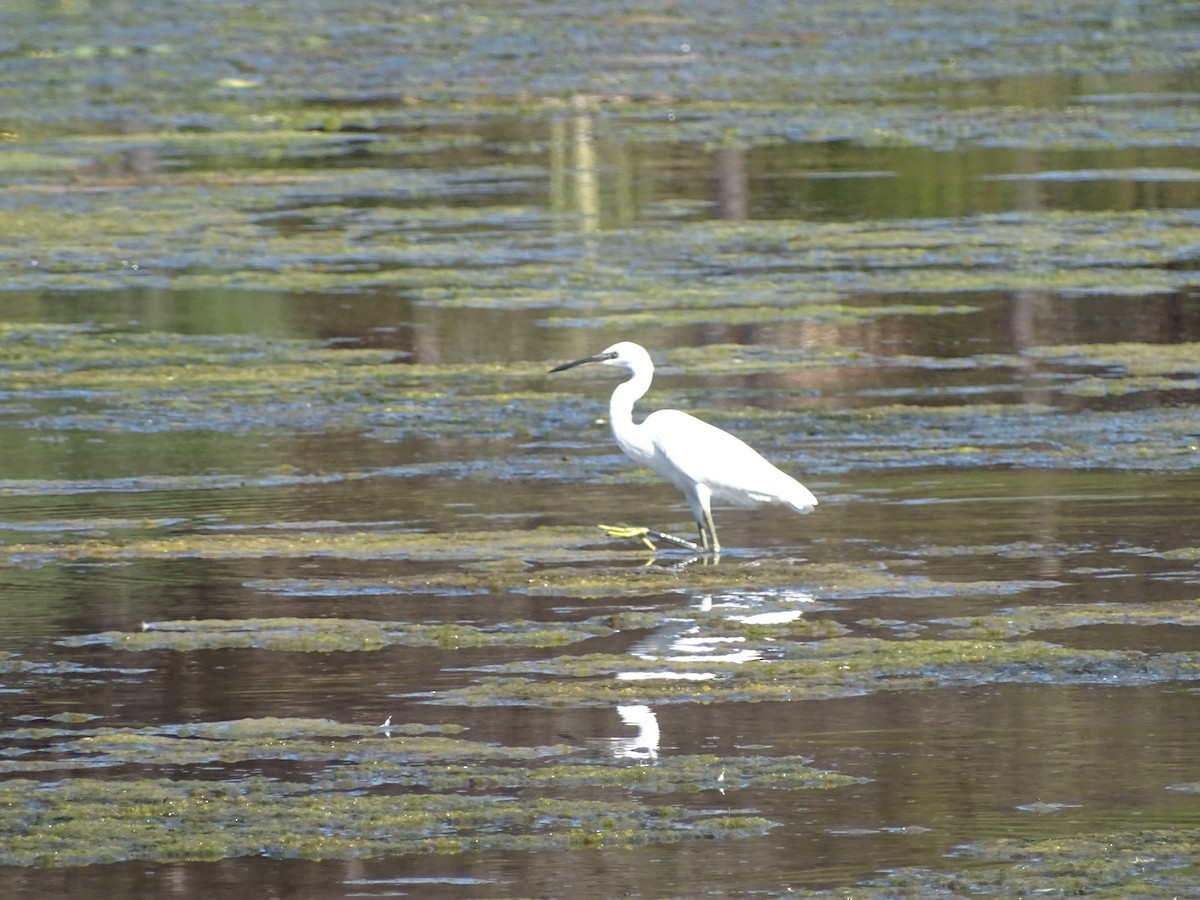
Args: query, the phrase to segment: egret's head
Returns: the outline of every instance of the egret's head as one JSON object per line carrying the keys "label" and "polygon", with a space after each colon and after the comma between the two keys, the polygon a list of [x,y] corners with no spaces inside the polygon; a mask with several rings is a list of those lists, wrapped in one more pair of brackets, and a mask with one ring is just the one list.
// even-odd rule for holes
{"label": "egret's head", "polygon": [[653,371],[653,364],[647,351],[637,343],[626,341],[614,344],[597,354],[560,365],[551,370],[551,373],[562,371],[587,363],[598,363],[623,368],[632,372]]}

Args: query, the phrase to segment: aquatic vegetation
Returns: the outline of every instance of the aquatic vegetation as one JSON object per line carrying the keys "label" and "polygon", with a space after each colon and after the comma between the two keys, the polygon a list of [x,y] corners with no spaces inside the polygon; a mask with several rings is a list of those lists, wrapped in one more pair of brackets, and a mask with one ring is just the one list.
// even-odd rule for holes
{"label": "aquatic vegetation", "polygon": [[[209,431],[228,434],[358,431],[383,442],[419,433],[462,440],[515,436],[548,438],[566,404],[579,409],[578,396],[544,382],[545,363],[400,365],[388,351],[326,347],[313,342],[107,330],[86,326],[7,324],[0,331],[0,392],[22,397],[26,405],[14,410],[0,405],[0,424],[14,429],[143,434]],[[969,393],[947,394],[931,406],[923,389],[913,388],[904,403],[875,402],[850,408],[818,405],[797,412],[748,405],[734,412],[715,408],[708,418],[770,451],[773,441],[811,449],[805,468],[1002,464],[1049,467],[1190,468],[1196,464],[1196,445],[1191,421],[1170,406],[1072,410],[1069,430],[1057,405],[973,402]],[[1103,394],[1155,389],[1192,392],[1196,378],[1188,376],[1192,344],[1154,354],[1153,345],[1106,345],[1099,347],[1046,347],[1021,354],[1039,366],[1045,397],[1073,398],[1100,385]],[[787,379],[830,367],[870,370],[881,365],[912,366],[910,358],[835,351],[780,351],[769,357],[725,349],[700,366],[687,352],[673,351],[669,360],[712,379],[775,373]],[[254,484],[313,483],[427,473],[471,473],[470,463],[435,459],[409,466],[319,473],[293,469],[221,475],[139,475],[124,489],[241,487]],[[506,478],[570,477],[576,471],[551,454],[514,454],[496,474]],[[0,494],[48,494],[84,489],[81,484],[0,479]],[[1015,355],[980,360],[980,369],[1020,369],[1022,358]],[[690,400],[667,386],[655,392],[661,405]],[[1133,367],[1096,376],[1079,368],[1090,365]],[[623,480],[641,477],[631,466],[613,467]],[[115,482],[94,489],[123,489]]]}
{"label": "aquatic vegetation", "polygon": [[[145,777],[114,780],[78,776],[46,782],[16,776],[51,771],[63,765],[54,755],[0,753],[0,769],[12,776],[0,784],[0,825],[7,836],[0,858],[4,864],[64,867],[125,860],[211,860],[250,855],[284,858],[327,859],[418,853],[611,847],[687,840],[761,836],[772,824],[763,817],[639,801],[636,794],[653,793],[657,798],[760,787],[776,790],[830,789],[863,780],[817,770],[792,757],[663,756],[651,767],[610,759],[580,758],[572,746],[508,747],[451,737],[456,727],[396,724],[369,729],[322,720],[256,719],[152,729],[33,730],[5,735],[12,740],[49,742],[49,751],[69,754],[71,767],[136,766]],[[155,770],[199,765],[263,762],[325,766],[317,777],[300,780],[254,776],[222,781],[155,777]],[[608,800],[560,799],[540,795],[548,786],[605,790]],[[422,789],[416,793],[388,791],[391,786]]]}
{"label": "aquatic vegetation", "polygon": [[877,691],[920,690],[991,683],[1130,684],[1200,679],[1200,653],[1150,654],[1133,651],[1079,650],[1044,642],[949,639],[889,640],[848,636],[812,641],[789,640],[781,636],[772,638],[770,657],[748,661],[700,660],[589,654],[492,667],[473,684],[437,694],[437,703],[547,705],[799,700],[856,696]]}
{"label": "aquatic vegetation", "polygon": [[1178,547],[1170,550],[1162,551],[1148,551],[1146,555],[1156,556],[1169,560],[1200,561],[1200,547]]}
{"label": "aquatic vegetation", "polygon": [[789,308],[728,306],[702,311],[693,306],[670,309],[605,314],[584,320],[556,320],[555,324],[561,327],[574,326],[634,331],[643,327],[667,327],[694,323],[715,322],[730,325],[741,325],[769,320],[784,321],[791,319],[800,319],[823,324],[842,325],[858,323],[879,317],[925,315],[968,314],[977,311],[969,306],[921,306],[910,304],[887,304],[874,307],[855,307],[833,304],[808,304]]}
{"label": "aquatic vegetation", "polygon": [[[730,591],[778,591],[781,585],[804,585],[828,600],[869,596],[998,596],[1053,585],[1044,581],[937,580],[911,571],[903,560],[893,568],[882,562],[867,564],[818,562],[792,556],[739,559],[729,555],[718,565],[676,566],[688,558],[667,554],[659,565],[647,565],[647,551],[634,542],[604,541],[593,529],[546,527],[537,529],[426,533],[315,528],[305,523],[258,530],[216,530],[164,535],[155,529],[116,535],[94,534],[80,521],[57,541],[0,544],[0,559],[29,569],[68,562],[132,563],[138,561],[296,559],[390,560],[439,564],[435,570],[393,574],[384,579],[255,580],[255,589],[288,594],[350,597],[368,594],[416,594],[450,592],[462,595],[510,592],[519,595],[571,597],[626,597]],[[192,640],[205,629],[227,632],[222,639],[249,641],[269,620],[250,620],[248,625],[202,620],[197,624],[184,621],[148,623],[145,630],[121,636],[122,647]],[[362,627],[375,640],[383,640],[390,623],[326,619],[277,620],[282,631],[301,626],[322,629]]]}
{"label": "aquatic vegetation", "polygon": [[133,860],[174,861],[224,859],[243,856],[319,860],[416,853],[459,853],[471,850],[535,850],[616,847],[685,840],[747,838],[762,835],[771,824],[758,816],[716,816],[672,806],[649,807],[634,801],[598,801],[441,794],[377,795],[313,791],[309,785],[260,778],[234,782],[151,779],[137,782],[71,778],[50,786],[17,778],[0,783],[0,821],[8,835],[0,859],[6,865],[64,867]]}
{"label": "aquatic vegetation", "polygon": [[[801,137],[898,145],[979,142],[1031,146],[1179,141],[1192,124],[1175,104],[1064,103],[1052,88],[1047,94],[1066,108],[1049,110],[1013,89],[992,94],[977,87],[1007,78],[1098,73],[1110,75],[1185,71],[1195,61],[1195,21],[1177,4],[1103,12],[1082,1],[990,11],[952,3],[899,8],[880,2],[857,3],[849,16],[844,5],[824,0],[802,8],[774,2],[748,11],[713,2],[649,15],[567,8],[548,18],[538,10],[480,5],[467,21],[438,9],[409,16],[375,0],[357,0],[336,16],[315,19],[304,6],[288,13],[248,9],[225,3],[191,12],[185,21],[151,23],[132,12],[53,14],[47,28],[10,16],[13,72],[0,95],[16,113],[6,127],[40,136],[70,134],[98,116],[105,125],[123,109],[136,109],[154,130],[230,132],[248,137],[228,142],[232,153],[259,147],[253,130],[316,131],[303,139],[313,145],[325,134],[345,134],[363,142],[402,115],[426,125],[486,117],[498,109],[570,115],[584,105],[604,111],[608,125],[681,140],[761,140]],[[80,81],[100,67],[106,76],[103,94],[55,90],[54,73],[67,68]],[[160,87],[151,97],[138,90],[138,74],[152,64]],[[228,59],[232,65],[214,70],[212,59]],[[262,46],[277,52],[264,60]]]}
{"label": "aquatic vegetation", "polygon": [[183,766],[217,762],[229,764],[266,759],[300,763],[313,763],[390,761],[408,766],[416,759],[428,764],[461,759],[526,762],[567,751],[566,747],[530,748],[487,745],[457,737],[465,729],[454,724],[426,725],[405,722],[370,728],[314,719],[268,717],[220,722],[206,722],[151,728],[26,728],[5,732],[12,741],[39,741],[43,746],[36,754],[23,750],[6,752],[0,766],[8,773],[44,772],[63,768],[58,753],[69,753],[72,763],[89,769],[137,764],[145,768]]}
{"label": "aquatic vegetation", "polygon": [[102,645],[127,651],[172,650],[184,652],[207,649],[257,649],[278,652],[370,652],[397,645],[440,647],[444,649],[496,646],[554,647],[610,633],[612,629],[599,623],[557,624],[507,621],[494,627],[480,627],[457,623],[425,624],[359,620],[344,618],[285,618],[273,619],[192,620],[145,623],[139,632],[109,632],[61,639],[60,644],[71,647]]}
{"label": "aquatic vegetation", "polygon": [[858,897],[875,900],[900,896],[1026,895],[1039,894],[1067,896],[1075,894],[1168,898],[1187,893],[1194,883],[1196,854],[1200,847],[1200,831],[1186,827],[1088,831],[1074,836],[994,839],[975,842],[957,848],[952,857],[963,865],[950,871],[916,867],[899,869],[846,889],[812,891],[788,889],[789,895],[811,898]]}
{"label": "aquatic vegetation", "polygon": [[1200,345],[1185,343],[1172,344],[1114,343],[1082,345],[1054,345],[1029,348],[1024,354],[1036,359],[1048,359],[1105,368],[1115,377],[1131,376],[1196,374],[1200,369]]}
{"label": "aquatic vegetation", "polygon": [[[257,183],[195,185],[185,180],[147,189],[127,189],[118,213],[105,196],[84,192],[47,202],[12,204],[0,221],[0,272],[7,288],[237,290],[343,293],[370,288],[402,289],[423,304],[442,309],[540,309],[555,327],[678,327],[691,321],[741,324],[769,319],[846,325],[871,317],[970,313],[972,293],[994,290],[1143,295],[1186,288],[1200,224],[1189,210],[1085,212],[1045,211],[901,220],[882,228],[876,223],[770,221],[673,223],[670,227],[608,228],[590,237],[597,254],[582,282],[578,270],[578,234],[549,231],[531,211],[473,201],[473,219],[441,199],[460,190],[450,176],[379,174],[379,170],[335,170],[314,181],[308,177],[282,178],[268,169]],[[347,195],[379,204],[370,214],[342,206]],[[277,218],[303,218],[306,226],[281,233],[274,223]],[[845,298],[878,295],[876,308],[846,305]],[[914,304],[905,294],[945,295],[945,302]],[[516,216],[525,220],[516,232],[498,226]],[[409,206],[390,207],[402,195],[413,195]],[[446,235],[469,231],[471,241]]]}
{"label": "aquatic vegetation", "polygon": [[1194,627],[1200,625],[1200,601],[1176,601],[1155,603],[1112,603],[1072,604],[1062,603],[1046,606],[1031,606],[1006,609],[991,615],[966,618],[949,618],[934,620],[938,624],[950,626],[946,633],[955,637],[987,638],[1012,637],[1037,631],[1064,629],[1090,625],[1143,625],[1170,624]]}
{"label": "aquatic vegetation", "polygon": [[1066,345],[1031,348],[1027,353],[1031,358],[1093,367],[1100,372],[1075,380],[1066,388],[1070,393],[1088,397],[1118,396],[1141,391],[1200,391],[1200,345],[1192,343],[1160,344],[1115,343],[1098,345]]}

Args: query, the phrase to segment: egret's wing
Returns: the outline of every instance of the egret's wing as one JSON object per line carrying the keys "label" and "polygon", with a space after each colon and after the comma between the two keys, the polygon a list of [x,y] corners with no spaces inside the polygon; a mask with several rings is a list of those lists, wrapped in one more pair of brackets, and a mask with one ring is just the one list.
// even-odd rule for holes
{"label": "egret's wing", "polygon": [[642,426],[653,439],[655,458],[652,464],[655,470],[683,488],[681,481],[707,485],[717,500],[738,505],[752,505],[756,503],[782,503],[804,512],[817,504],[817,500],[804,486],[768,461],[742,440],[719,428],[678,410],[660,410],[648,416]]}

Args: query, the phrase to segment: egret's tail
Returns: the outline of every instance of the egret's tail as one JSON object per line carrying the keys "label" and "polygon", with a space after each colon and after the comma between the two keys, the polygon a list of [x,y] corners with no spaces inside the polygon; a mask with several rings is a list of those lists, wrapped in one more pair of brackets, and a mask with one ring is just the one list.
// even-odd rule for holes
{"label": "egret's tail", "polygon": [[814,507],[818,505],[818,499],[806,488],[797,482],[793,491],[783,498],[783,502],[792,508],[799,512],[804,513],[810,512]]}

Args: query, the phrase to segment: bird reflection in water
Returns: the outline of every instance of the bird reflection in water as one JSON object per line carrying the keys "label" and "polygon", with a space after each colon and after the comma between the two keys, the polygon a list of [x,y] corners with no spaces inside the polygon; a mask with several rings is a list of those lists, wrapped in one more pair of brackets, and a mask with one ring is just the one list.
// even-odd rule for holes
{"label": "bird reflection in water", "polygon": [[638,733],[631,737],[616,737],[609,739],[613,756],[617,758],[630,758],[649,762],[657,759],[660,740],[660,730],[656,713],[646,705],[626,705],[616,707],[619,716],[625,724],[638,728]]}

